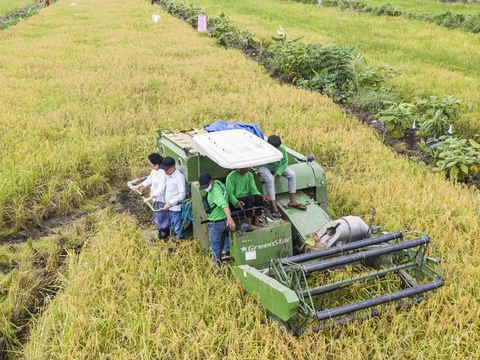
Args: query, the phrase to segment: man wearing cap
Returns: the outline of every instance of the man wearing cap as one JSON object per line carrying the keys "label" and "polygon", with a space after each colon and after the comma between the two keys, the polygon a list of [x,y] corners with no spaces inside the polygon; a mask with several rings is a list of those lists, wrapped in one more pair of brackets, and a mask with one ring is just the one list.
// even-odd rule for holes
{"label": "man wearing cap", "polygon": [[[141,183],[133,187],[139,190],[146,187],[151,186],[150,196],[143,199],[146,202],[153,201],[154,209],[162,209],[165,205],[165,194],[166,176],[164,171],[159,168],[164,158],[157,153],[153,153],[147,156],[151,171],[150,175]],[[160,239],[167,239],[170,232],[170,217],[168,211],[162,211],[154,213],[154,222],[157,226],[158,230],[158,235]]]}
{"label": "man wearing cap", "polygon": [[[226,260],[229,256],[229,238],[228,233],[229,229],[233,231],[235,228],[235,224],[231,216],[228,203],[226,189],[224,185],[220,181],[212,179],[209,173],[202,173],[199,178],[200,189],[207,192],[205,209],[208,213],[207,217],[210,242],[210,248],[212,255],[212,259],[216,264],[220,265],[220,260]],[[222,250],[222,237],[225,238]]]}
{"label": "man wearing cap", "polygon": [[171,157],[166,156],[163,160],[159,168],[165,171],[166,177],[165,199],[166,203],[163,209],[169,212],[170,216],[171,228],[172,233],[179,239],[184,239],[185,236],[183,226],[183,222],[180,202],[185,199],[186,193],[186,183],[185,178],[181,172],[175,167],[175,160]]}

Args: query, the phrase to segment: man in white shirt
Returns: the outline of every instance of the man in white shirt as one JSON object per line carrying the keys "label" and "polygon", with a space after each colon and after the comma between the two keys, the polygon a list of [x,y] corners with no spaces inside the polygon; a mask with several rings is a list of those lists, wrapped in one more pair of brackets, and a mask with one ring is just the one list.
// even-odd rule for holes
{"label": "man in white shirt", "polygon": [[[164,171],[160,169],[163,158],[157,153],[153,153],[148,156],[148,160],[151,168],[152,169],[150,175],[141,183],[135,186],[136,189],[141,189],[149,186],[151,187],[150,196],[144,199],[144,201],[153,201],[153,205],[155,209],[163,209],[165,205],[166,175]],[[154,222],[158,228],[160,240],[168,238],[170,231],[170,217],[168,211],[161,211],[154,214]]]}
{"label": "man in white shirt", "polygon": [[170,217],[171,228],[174,235],[180,239],[185,237],[183,226],[183,221],[181,209],[182,209],[180,202],[186,198],[186,183],[185,178],[181,172],[175,166],[175,160],[171,157],[165,157],[159,167],[166,173],[166,180],[165,199],[166,203],[163,210],[168,210]]}

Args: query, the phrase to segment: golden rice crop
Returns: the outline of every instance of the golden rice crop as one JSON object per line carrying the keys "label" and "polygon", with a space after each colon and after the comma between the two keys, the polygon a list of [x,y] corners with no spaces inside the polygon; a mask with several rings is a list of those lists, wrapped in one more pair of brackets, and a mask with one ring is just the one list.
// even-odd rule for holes
{"label": "golden rice crop", "polygon": [[86,217],[63,229],[56,230],[53,234],[37,239],[17,244],[1,245],[0,250],[0,342],[1,356],[12,356],[20,347],[27,335],[30,318],[37,310],[41,310],[43,302],[54,295],[60,283],[60,273],[64,267],[64,263],[69,253],[73,255],[80,249],[87,238],[91,237],[94,231],[94,223],[92,218]]}
{"label": "golden rice crop", "polygon": [[[428,168],[401,157],[386,148],[371,130],[344,114],[326,97],[273,82],[261,68],[238,52],[217,47],[214,41],[196,33],[187,25],[162,12],[162,22],[153,25],[150,15],[161,10],[142,0],[82,0],[75,8],[62,1],[29,20],[6,31],[0,43],[9,53],[0,52],[0,96],[2,158],[0,162],[2,177],[0,196],[4,219],[20,223],[38,217],[39,211],[67,211],[95,193],[107,190],[109,182],[139,173],[145,153],[153,149],[155,127],[194,128],[219,118],[260,123],[266,134],[280,133],[285,143],[303,152],[313,152],[328,171],[330,212],[333,217],[352,213],[368,218],[371,206],[377,207],[378,221],[387,229],[411,229],[427,231],[434,240],[444,264],[447,284],[411,310],[297,339],[281,333],[254,300],[244,294],[232,276],[217,278],[209,273],[204,255],[197,252],[195,244],[179,244],[174,253],[168,252],[173,243],[144,248],[140,229],[127,217],[98,213],[100,229],[80,256],[71,258],[62,289],[33,329],[25,350],[25,358],[53,359],[62,358],[240,358],[443,358],[478,357],[478,281],[479,275],[480,196],[476,190],[448,182]],[[59,185],[73,183],[71,192]],[[94,182],[88,194],[87,180]]]}
{"label": "golden rice crop", "polygon": [[474,301],[463,298],[455,305],[468,307],[469,311],[454,310],[455,300],[438,294],[408,311],[390,312],[379,318],[296,338],[279,330],[253,298],[244,293],[227,267],[222,277],[213,276],[207,257],[198,252],[198,242],[184,242],[177,245],[171,242],[145,245],[144,236],[135,223],[126,217],[105,213],[98,220],[102,224],[77,260],[71,262],[61,291],[51,303],[36,325],[24,350],[24,357],[30,359],[90,358],[141,359],[167,358],[172,359],[254,359],[293,358],[297,359],[360,358],[425,359],[476,356],[477,352],[475,325],[478,315]]}

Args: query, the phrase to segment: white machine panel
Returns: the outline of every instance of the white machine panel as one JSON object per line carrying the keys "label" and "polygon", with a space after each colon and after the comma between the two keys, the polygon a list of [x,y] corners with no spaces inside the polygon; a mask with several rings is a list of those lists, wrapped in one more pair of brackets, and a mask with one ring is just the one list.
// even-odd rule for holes
{"label": "white machine panel", "polygon": [[264,140],[253,134],[245,130],[235,129],[208,133],[194,136],[192,139],[192,146],[202,155],[206,156],[223,168],[230,169],[235,169],[253,167],[278,161],[282,159],[282,153],[277,149]]}

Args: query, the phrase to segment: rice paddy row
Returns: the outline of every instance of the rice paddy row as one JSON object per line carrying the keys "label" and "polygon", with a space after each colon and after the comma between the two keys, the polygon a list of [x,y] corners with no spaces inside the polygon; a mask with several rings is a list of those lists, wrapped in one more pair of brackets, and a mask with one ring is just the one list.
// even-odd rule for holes
{"label": "rice paddy row", "polygon": [[[402,6],[393,5],[390,3],[370,4],[360,0],[353,1],[347,0],[323,0],[319,6],[318,0],[293,0],[302,3],[309,3],[318,6],[334,7],[346,11],[356,11],[366,13],[377,16],[397,17],[401,16],[407,19],[411,19],[424,21],[451,29],[460,29],[467,32],[480,33],[480,8],[477,8],[477,12],[470,13],[456,13],[449,10],[435,13],[427,12],[410,12],[403,10]],[[469,6],[470,10],[475,10],[475,6]]]}
{"label": "rice paddy row", "polygon": [[440,13],[449,11],[453,13],[468,14],[477,14],[480,10],[480,5],[473,0],[462,2],[453,2],[434,0],[424,0],[420,1],[412,0],[365,0],[364,2],[371,6],[379,6],[385,3],[389,3],[395,7],[397,7],[406,12],[411,13]]}
{"label": "rice paddy row", "polygon": [[92,217],[86,217],[70,225],[66,228],[56,230],[54,234],[44,237],[17,244],[0,245],[0,316],[2,320],[0,324],[0,358],[15,358],[28,336],[33,316],[37,316],[44,308],[45,303],[55,297],[61,283],[62,273],[66,267],[66,263],[80,251],[84,243],[94,234],[95,226]]}

